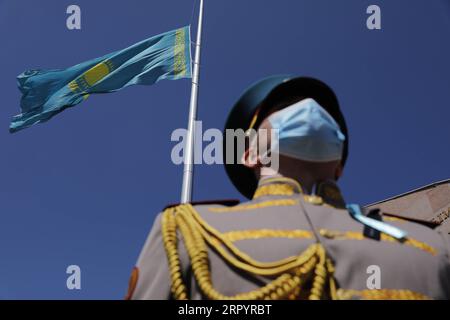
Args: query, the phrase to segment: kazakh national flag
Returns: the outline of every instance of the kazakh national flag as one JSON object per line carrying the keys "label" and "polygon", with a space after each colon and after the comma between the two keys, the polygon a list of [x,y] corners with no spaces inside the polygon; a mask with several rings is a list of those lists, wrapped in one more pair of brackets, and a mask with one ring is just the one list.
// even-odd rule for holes
{"label": "kazakh national flag", "polygon": [[191,77],[190,27],[188,26],[150,38],[122,50],[74,66],[64,70],[33,70],[27,71],[18,76],[18,86],[23,95],[21,101],[21,114],[13,117],[9,132],[15,132],[37,123],[44,122],[50,119],[67,108],[75,106],[87,98],[90,94],[114,92],[134,84],[151,85],[163,79],[173,80]]}

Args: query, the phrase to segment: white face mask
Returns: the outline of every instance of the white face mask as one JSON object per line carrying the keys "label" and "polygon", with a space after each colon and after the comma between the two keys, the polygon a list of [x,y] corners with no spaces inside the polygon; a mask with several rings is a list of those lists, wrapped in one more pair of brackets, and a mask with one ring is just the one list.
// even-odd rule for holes
{"label": "white face mask", "polygon": [[269,116],[268,120],[273,128],[278,130],[278,139],[272,140],[271,150],[280,154],[306,161],[319,162],[328,162],[342,159],[345,137],[340,130],[338,125],[331,115],[313,99],[308,98],[275,113]]}

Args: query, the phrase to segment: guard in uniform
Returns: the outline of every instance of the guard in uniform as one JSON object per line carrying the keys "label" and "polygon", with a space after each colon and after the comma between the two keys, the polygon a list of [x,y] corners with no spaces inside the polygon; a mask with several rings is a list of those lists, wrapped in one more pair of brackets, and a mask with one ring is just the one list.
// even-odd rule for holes
{"label": "guard in uniform", "polygon": [[[239,191],[250,200],[243,203],[227,201],[169,206],[157,217],[131,276],[127,299],[408,299],[450,299],[450,244],[447,232],[435,231],[430,223],[393,214],[385,215],[376,205],[366,208],[346,203],[336,183],[341,174],[348,155],[348,131],[336,97],[330,88],[319,80],[304,77],[274,76],[254,84],[242,96],[232,110],[225,129],[244,129],[271,127],[279,129],[279,139],[270,143],[277,143],[280,156],[279,169],[275,172],[261,164],[248,161],[254,153],[254,145],[249,138],[244,154],[236,154],[243,161],[225,165],[228,176]],[[224,146],[225,160],[229,150]]]}

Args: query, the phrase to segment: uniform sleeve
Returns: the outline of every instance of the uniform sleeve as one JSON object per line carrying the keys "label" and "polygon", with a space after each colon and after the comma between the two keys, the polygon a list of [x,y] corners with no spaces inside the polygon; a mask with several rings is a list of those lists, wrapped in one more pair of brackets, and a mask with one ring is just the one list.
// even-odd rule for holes
{"label": "uniform sleeve", "polygon": [[151,231],[141,252],[132,276],[130,280],[130,285],[128,297],[134,300],[163,300],[170,299],[171,295],[170,286],[171,281],[168,267],[168,263],[163,241],[161,229],[161,214],[159,214],[155,220]]}

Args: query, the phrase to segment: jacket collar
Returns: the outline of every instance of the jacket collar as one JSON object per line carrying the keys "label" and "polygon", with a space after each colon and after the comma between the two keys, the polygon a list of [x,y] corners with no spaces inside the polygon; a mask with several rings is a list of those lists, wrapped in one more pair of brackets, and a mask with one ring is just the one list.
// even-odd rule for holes
{"label": "jacket collar", "polygon": [[262,178],[259,182],[258,187],[252,199],[257,199],[266,196],[291,196],[295,194],[302,194],[304,193],[300,183],[292,179],[283,177],[272,177],[268,178]]}
{"label": "jacket collar", "polygon": [[291,196],[301,194],[309,202],[317,204],[326,204],[336,208],[345,208],[346,204],[339,187],[332,181],[324,181],[317,184],[314,188],[314,196],[306,195],[305,194],[300,183],[293,179],[284,177],[271,177],[267,178],[262,178],[259,183],[256,191],[253,197],[253,200],[268,196]]}

